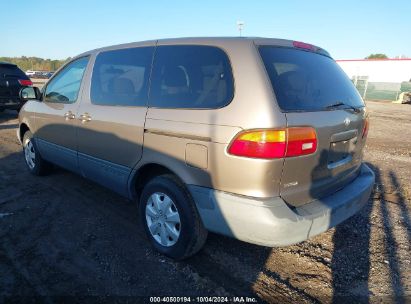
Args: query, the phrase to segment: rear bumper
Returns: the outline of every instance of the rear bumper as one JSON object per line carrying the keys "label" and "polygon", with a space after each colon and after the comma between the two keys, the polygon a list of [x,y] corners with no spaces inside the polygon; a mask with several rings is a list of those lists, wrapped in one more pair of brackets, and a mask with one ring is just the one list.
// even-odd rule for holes
{"label": "rear bumper", "polygon": [[342,189],[327,197],[294,209],[289,208],[287,204],[279,197],[268,199],[260,199],[234,195],[224,192],[196,186],[188,186],[198,208],[201,217],[206,228],[210,231],[229,236],[251,243],[273,247],[291,245],[305,240],[323,232],[349,218],[361,209],[368,201],[375,179],[374,174],[369,167],[363,164],[358,177]]}

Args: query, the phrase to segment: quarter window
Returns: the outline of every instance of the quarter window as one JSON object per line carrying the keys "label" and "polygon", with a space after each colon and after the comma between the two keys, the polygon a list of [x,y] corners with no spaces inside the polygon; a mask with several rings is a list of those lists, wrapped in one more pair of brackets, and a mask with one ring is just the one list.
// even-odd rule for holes
{"label": "quarter window", "polygon": [[91,100],[93,104],[104,105],[141,106],[145,106],[147,102],[148,88],[148,83],[151,67],[154,47],[141,47],[137,48],[122,49],[103,52],[97,56],[94,66],[91,87]]}
{"label": "quarter window", "polygon": [[149,105],[152,107],[169,108],[197,108],[210,109],[223,107],[229,103],[233,97],[233,78],[230,64],[227,55],[220,49],[216,47],[206,46],[179,45],[177,46],[158,46],[155,56]]}
{"label": "quarter window", "polygon": [[46,87],[45,96],[45,102],[64,103],[68,104],[75,103],[77,99],[81,83],[89,58],[87,57],[82,57],[70,63],[61,70],[50,82]]}

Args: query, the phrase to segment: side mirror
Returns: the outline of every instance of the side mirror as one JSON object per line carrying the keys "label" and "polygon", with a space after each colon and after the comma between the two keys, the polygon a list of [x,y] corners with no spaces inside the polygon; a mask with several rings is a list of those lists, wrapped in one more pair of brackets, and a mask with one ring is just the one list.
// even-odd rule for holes
{"label": "side mirror", "polygon": [[35,100],[41,101],[42,94],[39,88],[37,87],[25,87],[21,89],[19,93],[19,96],[22,101]]}

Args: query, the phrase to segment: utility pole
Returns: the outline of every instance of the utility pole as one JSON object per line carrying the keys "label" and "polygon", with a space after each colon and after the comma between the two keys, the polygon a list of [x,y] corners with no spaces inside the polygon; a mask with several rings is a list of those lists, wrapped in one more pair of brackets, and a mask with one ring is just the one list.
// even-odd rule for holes
{"label": "utility pole", "polygon": [[245,24],[244,21],[237,21],[237,25],[239,32],[240,38],[242,35],[242,31]]}

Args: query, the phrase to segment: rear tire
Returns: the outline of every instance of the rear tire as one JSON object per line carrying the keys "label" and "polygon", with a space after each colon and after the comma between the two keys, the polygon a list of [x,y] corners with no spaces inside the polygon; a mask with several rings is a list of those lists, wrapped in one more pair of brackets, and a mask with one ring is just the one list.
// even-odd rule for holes
{"label": "rear tire", "polygon": [[45,175],[50,172],[52,165],[46,161],[42,159],[38,150],[32,134],[30,131],[26,131],[23,137],[23,153],[25,160],[26,165],[30,173],[38,176]]}
{"label": "rear tire", "polygon": [[140,220],[149,239],[153,247],[161,253],[171,258],[178,260],[183,260],[195,254],[202,248],[206,240],[208,232],[204,227],[193,200],[190,194],[182,182],[178,180],[175,176],[167,174],[156,177],[151,180],[144,186],[139,204],[139,210]]}

